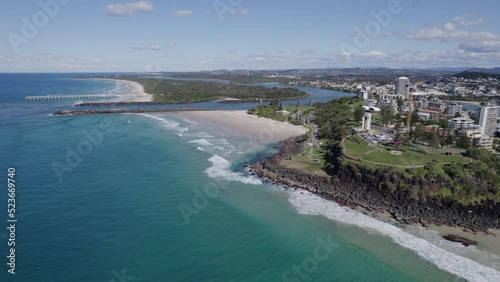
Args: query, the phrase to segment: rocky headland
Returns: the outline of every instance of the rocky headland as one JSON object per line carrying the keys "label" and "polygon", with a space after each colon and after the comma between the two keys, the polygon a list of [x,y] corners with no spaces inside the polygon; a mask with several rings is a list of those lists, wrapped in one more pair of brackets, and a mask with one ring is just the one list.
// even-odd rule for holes
{"label": "rocky headland", "polygon": [[415,199],[409,191],[403,187],[411,186],[424,188],[430,185],[439,185],[431,180],[414,177],[408,177],[395,173],[377,173],[365,167],[350,163],[339,162],[337,171],[333,174],[328,176],[320,176],[301,170],[280,166],[280,160],[289,154],[297,152],[298,144],[303,138],[286,140],[279,144],[280,149],[278,154],[261,162],[250,165],[249,169],[251,173],[277,183],[306,190],[321,196],[326,199],[334,200],[342,205],[353,207],[362,207],[368,210],[385,211],[391,214],[393,218],[404,224],[419,223],[425,225],[432,223],[438,225],[456,226],[473,230],[479,230],[487,232],[488,229],[500,229],[500,204],[493,201],[483,201],[479,204],[465,206],[456,201],[428,196],[420,199]]}

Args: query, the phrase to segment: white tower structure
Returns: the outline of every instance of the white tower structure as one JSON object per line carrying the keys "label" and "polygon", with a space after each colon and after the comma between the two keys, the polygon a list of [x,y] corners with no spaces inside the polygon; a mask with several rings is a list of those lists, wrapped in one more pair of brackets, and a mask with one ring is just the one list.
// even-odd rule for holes
{"label": "white tower structure", "polygon": [[366,112],[362,120],[362,130],[365,131],[370,131],[371,129],[372,113],[370,112]]}
{"label": "white tower structure", "polygon": [[410,80],[406,77],[400,77],[396,80],[395,89],[395,94],[400,96],[405,99],[408,99],[409,95]]}

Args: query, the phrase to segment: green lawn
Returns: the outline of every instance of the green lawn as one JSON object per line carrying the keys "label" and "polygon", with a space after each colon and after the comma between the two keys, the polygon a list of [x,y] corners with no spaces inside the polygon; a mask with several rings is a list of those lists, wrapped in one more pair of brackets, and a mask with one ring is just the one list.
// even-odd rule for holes
{"label": "green lawn", "polygon": [[398,150],[404,152],[400,155],[395,155],[390,152],[391,147],[379,145],[370,145],[368,142],[358,135],[354,136],[359,142],[359,144],[352,141],[354,137],[348,138],[344,141],[345,152],[349,155],[369,161],[390,165],[411,166],[417,166],[424,165],[434,160],[438,161],[440,163],[466,163],[469,161],[466,158],[458,154],[448,156],[440,152],[427,152],[422,149],[410,146],[403,146],[397,149]]}
{"label": "green lawn", "polygon": [[469,163],[469,160],[459,154],[456,154],[448,156],[442,153],[436,153],[433,153],[435,159],[436,159],[441,163],[449,163],[464,164]]}
{"label": "green lawn", "polygon": [[363,159],[370,161],[387,164],[394,165],[410,166],[414,165],[415,166],[424,165],[436,159],[439,163],[466,163],[467,159],[460,155],[454,155],[448,156],[442,153],[438,152],[425,152],[409,150],[405,150],[401,155],[393,155],[389,150],[381,149],[370,153],[366,155]]}
{"label": "green lawn", "polygon": [[423,165],[433,160],[432,156],[424,153],[420,153],[411,151],[405,151],[400,155],[395,155],[384,149],[379,150],[369,154],[364,157],[365,160],[393,165],[411,166],[413,165],[417,166],[419,165]]}
{"label": "green lawn", "polygon": [[363,154],[374,149],[374,148],[370,147],[368,142],[358,135],[354,137],[359,141],[360,145],[348,139],[347,138],[344,142],[345,152],[349,155],[353,156],[354,157],[362,157]]}
{"label": "green lawn", "polygon": [[[323,158],[320,159],[320,162],[314,162],[313,160],[309,159],[308,155],[304,155],[300,154],[295,156],[290,160],[284,160],[280,163],[286,167],[298,169],[303,170],[321,175],[326,175],[326,174],[323,170],[324,163],[325,163]],[[320,156],[315,156],[312,158],[316,158]]]}
{"label": "green lawn", "polygon": [[[281,160],[281,164],[286,167],[298,169],[303,170],[320,175],[327,175],[323,170],[323,168],[325,161],[322,155],[320,155],[324,150],[320,148],[313,148],[312,152],[313,154],[312,159],[309,158],[310,154],[310,148],[304,148],[301,154],[293,156],[291,160]],[[316,158],[319,162],[314,161]]]}
{"label": "green lawn", "polygon": [[285,105],[284,104],[283,109],[292,113],[296,110],[297,110],[303,113],[310,110],[312,110],[315,108],[312,106],[300,106],[299,104],[298,108],[296,105]]}

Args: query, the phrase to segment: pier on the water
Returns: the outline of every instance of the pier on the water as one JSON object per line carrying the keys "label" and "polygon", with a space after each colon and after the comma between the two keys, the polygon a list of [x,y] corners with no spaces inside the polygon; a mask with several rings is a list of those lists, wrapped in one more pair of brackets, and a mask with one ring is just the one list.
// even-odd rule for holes
{"label": "pier on the water", "polygon": [[120,98],[120,95],[114,94],[99,94],[97,95],[93,94],[89,95],[85,94],[78,94],[76,95],[56,95],[34,96],[27,96],[24,98],[28,101],[33,101],[54,100],[75,100],[106,99],[111,99]]}

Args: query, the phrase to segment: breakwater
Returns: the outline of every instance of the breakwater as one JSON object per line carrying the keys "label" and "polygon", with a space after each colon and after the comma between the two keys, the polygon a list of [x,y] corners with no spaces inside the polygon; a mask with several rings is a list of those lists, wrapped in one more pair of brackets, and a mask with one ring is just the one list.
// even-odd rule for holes
{"label": "breakwater", "polygon": [[178,108],[174,109],[121,109],[89,110],[67,110],[57,111],[51,115],[58,116],[81,115],[90,115],[113,114],[120,114],[141,113],[151,113],[174,112],[178,112],[201,111],[222,111],[219,109],[211,109],[195,108],[191,108],[181,109]]}
{"label": "breakwater", "polygon": [[104,94],[98,95],[100,94],[80,94],[78,95],[56,95],[34,96],[27,96],[26,95],[25,100],[30,101],[37,101],[56,100],[73,100],[94,99],[113,99],[120,98],[120,95]]}

